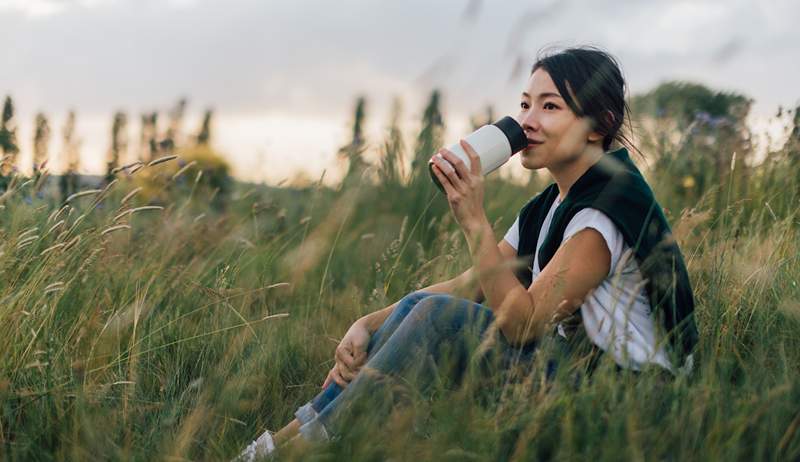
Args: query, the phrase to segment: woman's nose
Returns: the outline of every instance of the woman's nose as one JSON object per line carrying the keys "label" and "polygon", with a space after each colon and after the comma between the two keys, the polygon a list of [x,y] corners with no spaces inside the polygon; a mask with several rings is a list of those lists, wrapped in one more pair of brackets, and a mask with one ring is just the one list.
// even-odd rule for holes
{"label": "woman's nose", "polygon": [[518,122],[524,130],[529,131],[538,131],[540,127],[540,123],[538,119],[538,115],[534,109],[529,110],[520,114],[518,118]]}

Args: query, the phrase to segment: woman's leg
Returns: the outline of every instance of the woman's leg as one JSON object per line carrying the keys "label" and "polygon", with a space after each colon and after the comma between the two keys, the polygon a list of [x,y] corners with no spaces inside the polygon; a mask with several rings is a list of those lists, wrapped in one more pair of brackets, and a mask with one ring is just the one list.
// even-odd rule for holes
{"label": "woman's leg", "polygon": [[[443,371],[443,377],[459,380],[461,374],[466,368],[469,358],[494,318],[490,309],[480,304],[446,295],[433,295],[424,298],[417,303],[379,350],[374,353],[353,381],[311,420],[300,427],[299,431],[308,441],[325,441],[331,436],[340,434],[340,430],[348,419],[359,412],[355,407],[363,397],[388,394],[391,399],[385,405],[391,407],[391,402],[408,391],[407,384],[412,384],[415,390],[425,393]],[[378,418],[390,409],[370,408],[370,414]]]}
{"label": "woman's leg", "polygon": [[[334,382],[332,382],[308,403],[298,409],[295,414],[296,418],[273,435],[275,444],[279,446],[296,435],[300,426],[314,419],[318,414],[324,408],[340,394],[343,388]],[[396,307],[383,323],[380,328],[372,334],[367,349],[368,359],[384,345],[415,305],[425,298],[434,295],[433,293],[419,291],[410,293],[401,299]]]}

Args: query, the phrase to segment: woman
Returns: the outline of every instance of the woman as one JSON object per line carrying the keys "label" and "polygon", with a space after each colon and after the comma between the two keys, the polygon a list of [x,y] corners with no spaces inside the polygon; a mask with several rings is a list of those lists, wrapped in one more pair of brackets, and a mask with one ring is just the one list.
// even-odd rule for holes
{"label": "woman", "polygon": [[[562,320],[575,313],[592,345],[612,357],[618,367],[639,370],[651,364],[674,373],[691,367],[691,352],[697,340],[692,292],[683,259],[649,187],[623,148],[610,151],[613,142],[629,144],[621,131],[627,112],[624,81],[615,59],[599,49],[581,46],[538,58],[522,93],[518,119],[530,143],[519,156],[526,169],[547,169],[555,182],[528,202],[498,245],[483,207],[484,190],[479,158],[466,142],[460,141],[471,160],[468,166],[445,148],[432,157],[434,173],[444,187],[451,210],[467,240],[474,266],[455,278],[407,295],[395,304],[355,321],[335,351],[335,364],[324,382],[321,394],[296,412],[297,418],[273,436],[267,431],[246,449],[242,458],[252,459],[293,438],[293,444],[330,439],[343,431],[342,423],[353,416],[353,407],[360,399],[390,383],[413,381],[416,387],[425,388],[443,370],[442,351],[455,352],[456,362],[446,374],[459,376],[478,339],[492,326],[497,327],[504,366],[513,358],[529,358],[538,340],[544,337],[567,338],[574,334]],[[481,304],[451,295],[464,288]],[[515,272],[510,264],[519,258],[527,264]]]}

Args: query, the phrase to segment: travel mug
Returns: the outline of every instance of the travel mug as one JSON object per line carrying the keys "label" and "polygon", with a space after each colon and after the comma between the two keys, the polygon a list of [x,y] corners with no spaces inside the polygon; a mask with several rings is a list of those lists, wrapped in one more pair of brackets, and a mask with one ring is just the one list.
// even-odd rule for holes
{"label": "travel mug", "polygon": [[[522,150],[529,144],[523,129],[512,117],[506,116],[494,123],[482,126],[464,138],[474,149],[480,158],[483,176],[495,170],[509,160],[512,155]],[[470,158],[458,143],[447,148],[464,161],[465,165],[470,169]],[[433,171],[433,161],[429,160],[429,173],[434,182],[443,193],[444,189]]]}

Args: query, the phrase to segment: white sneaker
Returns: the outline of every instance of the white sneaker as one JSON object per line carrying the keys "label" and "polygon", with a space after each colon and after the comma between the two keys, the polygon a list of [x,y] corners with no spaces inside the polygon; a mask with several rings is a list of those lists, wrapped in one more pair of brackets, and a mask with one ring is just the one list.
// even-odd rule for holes
{"label": "white sneaker", "polygon": [[253,462],[265,457],[273,452],[276,448],[271,433],[267,430],[243,450],[241,454],[231,462]]}

